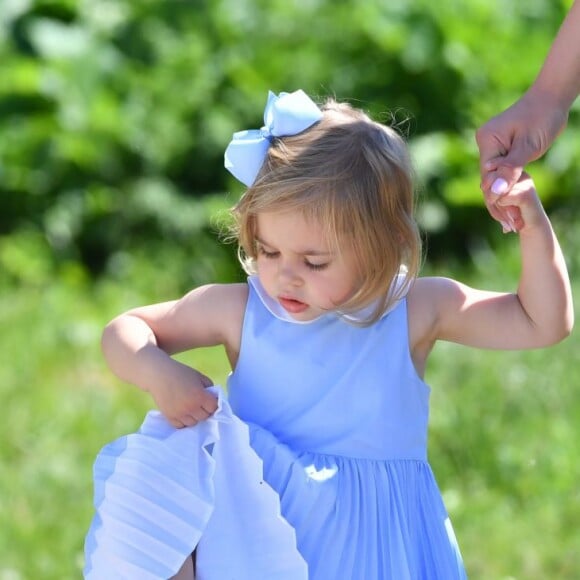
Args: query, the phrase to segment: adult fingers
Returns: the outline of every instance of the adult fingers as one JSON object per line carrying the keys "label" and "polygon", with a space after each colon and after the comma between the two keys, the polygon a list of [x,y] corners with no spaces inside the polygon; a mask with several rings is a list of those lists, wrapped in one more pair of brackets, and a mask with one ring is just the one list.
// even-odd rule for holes
{"label": "adult fingers", "polygon": [[489,212],[492,217],[501,224],[504,234],[515,230],[515,222],[510,207],[502,207],[496,202],[500,199],[496,196],[493,197],[496,199],[490,198],[488,201],[486,198],[486,205]]}
{"label": "adult fingers", "polygon": [[485,172],[482,181],[482,188],[486,191],[490,191],[500,195],[510,190],[520,179],[524,167],[530,162],[538,158],[540,152],[538,148],[530,138],[516,138],[506,155],[488,159],[483,166]]}
{"label": "adult fingers", "polygon": [[505,198],[506,194],[498,195],[489,191],[484,192],[484,200],[487,208],[491,216],[502,225],[503,232],[506,233],[518,230],[516,225],[519,215],[519,209],[503,203],[501,201]]}
{"label": "adult fingers", "polygon": [[510,148],[513,138],[513,130],[500,123],[497,118],[493,118],[477,130],[475,137],[480,156],[480,168],[482,179],[487,172],[486,164],[497,158],[501,158],[506,155]]}

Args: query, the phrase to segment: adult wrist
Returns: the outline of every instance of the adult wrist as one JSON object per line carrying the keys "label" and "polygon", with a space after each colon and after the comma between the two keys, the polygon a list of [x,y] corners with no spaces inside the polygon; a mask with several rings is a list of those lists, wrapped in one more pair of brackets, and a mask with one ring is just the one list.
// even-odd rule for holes
{"label": "adult wrist", "polygon": [[567,81],[559,83],[554,79],[550,79],[544,78],[541,74],[525,93],[523,99],[540,102],[554,110],[558,110],[567,116],[572,105],[578,95],[578,88]]}

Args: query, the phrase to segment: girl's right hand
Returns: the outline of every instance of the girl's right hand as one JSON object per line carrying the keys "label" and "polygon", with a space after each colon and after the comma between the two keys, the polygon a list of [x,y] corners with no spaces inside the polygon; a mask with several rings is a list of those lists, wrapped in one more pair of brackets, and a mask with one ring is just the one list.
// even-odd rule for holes
{"label": "girl's right hand", "polygon": [[192,426],[210,417],[217,409],[217,398],[205,389],[213,385],[211,379],[194,369],[177,361],[173,361],[174,365],[170,373],[166,374],[162,383],[158,383],[153,387],[148,389],[158,408],[172,425],[177,428]]}

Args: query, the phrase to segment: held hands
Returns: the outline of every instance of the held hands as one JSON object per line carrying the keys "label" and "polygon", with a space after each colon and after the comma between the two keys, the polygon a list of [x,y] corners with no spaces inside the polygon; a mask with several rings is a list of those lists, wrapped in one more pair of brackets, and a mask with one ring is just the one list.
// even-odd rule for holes
{"label": "held hands", "polygon": [[155,387],[149,389],[152,396],[158,408],[172,425],[177,428],[192,426],[208,418],[217,410],[217,398],[205,389],[213,384],[211,379],[194,369],[176,361],[172,361],[174,364],[169,374],[165,375],[166,380],[162,383],[157,383]]}
{"label": "held hands", "polygon": [[[480,153],[481,188],[484,193],[487,206],[492,216],[501,223],[504,232],[521,230],[521,214],[516,205],[506,204],[503,196],[519,182],[524,165],[542,156],[565,126],[568,118],[568,109],[552,95],[533,86],[526,94],[504,112],[490,120],[477,131],[476,138]],[[498,197],[503,201],[498,203]]]}
{"label": "held hands", "polygon": [[[499,115],[491,119],[477,131],[476,139],[480,154],[481,187],[485,194],[493,193],[501,195],[510,189],[518,180],[526,164],[539,158],[544,154],[567,123],[568,109],[562,106],[553,96],[534,88],[532,88],[513,105]],[[501,212],[502,221],[509,222],[509,213]]]}
{"label": "held hands", "polygon": [[[488,192],[484,194],[487,207],[491,215],[502,224],[505,233],[511,231],[522,233],[544,222],[546,216],[538,196],[532,178],[526,173],[522,171],[519,178],[512,189],[501,195]],[[507,214],[509,222],[504,221]]]}

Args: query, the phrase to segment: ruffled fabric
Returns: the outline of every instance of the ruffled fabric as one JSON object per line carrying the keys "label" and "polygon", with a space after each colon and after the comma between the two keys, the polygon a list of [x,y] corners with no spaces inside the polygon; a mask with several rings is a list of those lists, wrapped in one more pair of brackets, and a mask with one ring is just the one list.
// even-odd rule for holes
{"label": "ruffled fabric", "polygon": [[138,432],[121,438],[103,448],[96,460],[94,468],[94,500],[96,511],[85,542],[85,578],[89,580],[157,580],[171,578],[197,546],[197,578],[201,580],[255,580],[261,578],[275,580],[307,580],[307,565],[297,549],[294,530],[280,514],[279,496],[263,479],[262,461],[250,447],[247,425],[234,416],[220,388],[213,387],[212,391],[218,396],[218,410],[211,418],[191,428],[174,429],[158,411],[150,412]]}

